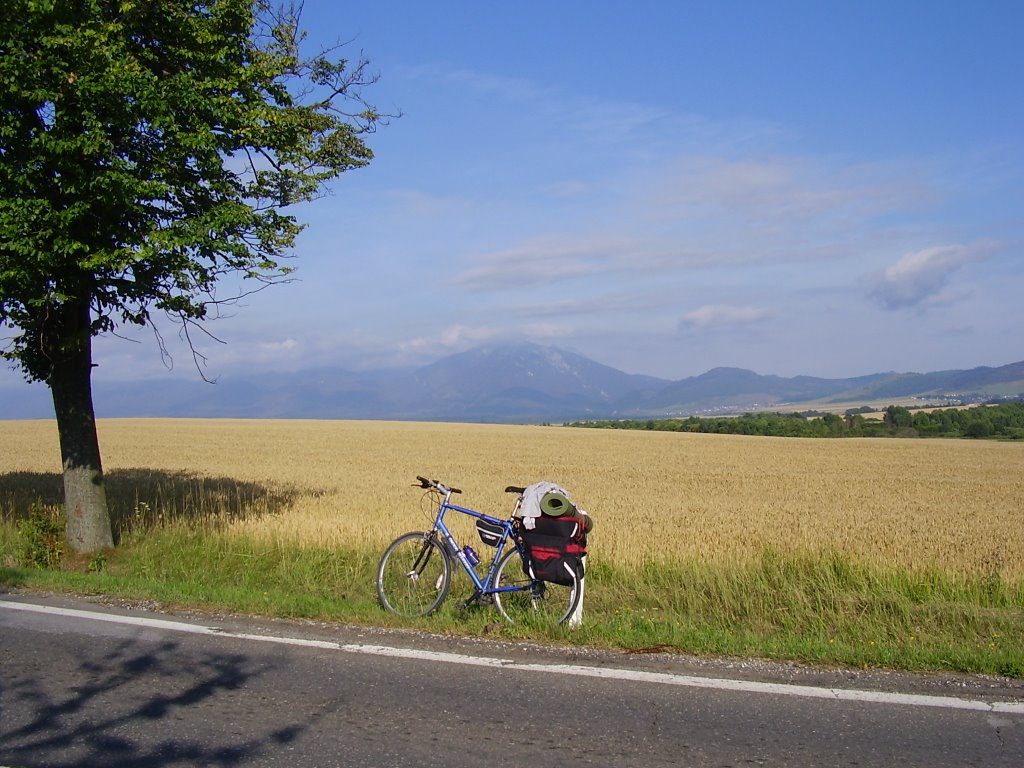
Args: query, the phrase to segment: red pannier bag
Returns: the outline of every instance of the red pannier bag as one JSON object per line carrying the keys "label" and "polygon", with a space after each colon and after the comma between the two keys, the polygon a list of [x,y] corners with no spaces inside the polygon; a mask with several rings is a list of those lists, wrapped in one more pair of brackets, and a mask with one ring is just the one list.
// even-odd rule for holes
{"label": "red pannier bag", "polygon": [[536,525],[531,529],[522,528],[522,537],[527,550],[528,562],[524,567],[530,577],[570,587],[574,582],[574,573],[577,580],[584,577],[584,566],[582,558],[586,555],[586,535],[581,522],[574,516],[553,517],[542,515],[533,519]]}

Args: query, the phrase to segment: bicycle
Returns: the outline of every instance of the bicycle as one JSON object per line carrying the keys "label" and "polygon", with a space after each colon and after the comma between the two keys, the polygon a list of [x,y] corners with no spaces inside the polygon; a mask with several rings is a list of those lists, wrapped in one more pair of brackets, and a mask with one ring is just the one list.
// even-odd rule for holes
{"label": "bicycle", "polygon": [[[510,485],[504,491],[517,494],[517,500],[510,517],[502,519],[453,503],[450,498],[462,490],[417,475],[418,486],[437,496],[438,508],[430,530],[405,533],[393,541],[383,553],[377,571],[377,592],[380,603],[386,610],[403,617],[423,617],[438,609],[449,593],[453,570],[453,560],[462,566],[474,585],[474,592],[463,604],[464,609],[475,604],[493,604],[508,623],[564,623],[572,616],[580,599],[580,578],[574,574],[571,585],[565,586],[533,578],[526,567],[529,561],[528,551],[522,539],[522,519],[519,515],[524,488]],[[481,564],[472,547],[461,547],[445,523],[445,515],[453,511],[475,518],[480,540],[494,548],[495,552],[482,578],[477,571]]]}

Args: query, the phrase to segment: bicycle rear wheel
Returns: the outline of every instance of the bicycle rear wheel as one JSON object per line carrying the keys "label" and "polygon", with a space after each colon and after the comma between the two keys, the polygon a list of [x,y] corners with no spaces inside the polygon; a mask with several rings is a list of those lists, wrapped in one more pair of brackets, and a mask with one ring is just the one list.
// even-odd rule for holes
{"label": "bicycle rear wheel", "polygon": [[495,575],[494,587],[517,587],[515,591],[498,592],[494,593],[495,604],[502,616],[511,623],[539,625],[562,624],[570,617],[576,608],[580,597],[579,582],[575,577],[571,587],[533,579],[524,571],[522,557],[513,546],[502,558]]}
{"label": "bicycle rear wheel", "polygon": [[448,593],[451,577],[451,565],[448,555],[436,539],[423,532],[411,532],[401,536],[389,545],[381,558],[377,572],[377,593],[381,605],[390,612],[405,617],[425,616],[438,608]]}

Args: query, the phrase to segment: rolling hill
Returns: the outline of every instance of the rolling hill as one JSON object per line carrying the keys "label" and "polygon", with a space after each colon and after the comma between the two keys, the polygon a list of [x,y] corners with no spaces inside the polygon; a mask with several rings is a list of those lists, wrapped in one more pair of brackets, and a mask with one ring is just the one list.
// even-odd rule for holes
{"label": "rolling hill", "polygon": [[[932,401],[977,402],[988,398],[1024,396],[1024,361],[1001,366],[926,373],[878,373],[846,379],[772,376],[737,368],[715,368],[703,374],[675,381],[623,372],[569,351],[529,344],[479,347],[418,368],[359,372],[329,368],[291,373],[260,374],[245,378],[224,376],[217,385],[196,381],[96,382],[93,390],[97,414],[102,417],[136,416],[424,420],[517,423],[559,422],[592,418],[634,418],[772,410],[792,411],[835,404],[884,404],[915,398]],[[0,389],[0,418],[52,418],[47,388],[38,384]]]}

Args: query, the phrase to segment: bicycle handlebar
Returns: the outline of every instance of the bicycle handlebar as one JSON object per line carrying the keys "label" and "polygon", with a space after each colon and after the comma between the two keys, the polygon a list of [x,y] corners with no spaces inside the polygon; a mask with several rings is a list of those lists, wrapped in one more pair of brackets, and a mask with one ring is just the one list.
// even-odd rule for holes
{"label": "bicycle handlebar", "polygon": [[435,489],[444,493],[461,494],[463,490],[453,487],[447,486],[436,480],[431,480],[417,475],[418,486],[425,489]]}
{"label": "bicycle handlebar", "polygon": [[[417,475],[416,478],[418,483],[413,485],[425,489],[435,489],[444,493],[461,494],[463,490],[453,487],[447,486],[439,481],[430,479]],[[524,487],[508,485],[505,489],[505,493],[513,493],[521,495],[525,492],[526,488]]]}

